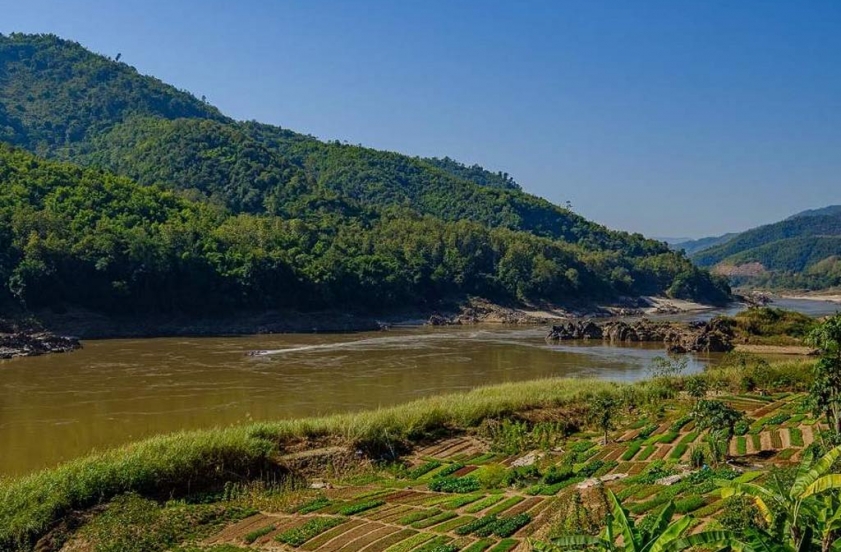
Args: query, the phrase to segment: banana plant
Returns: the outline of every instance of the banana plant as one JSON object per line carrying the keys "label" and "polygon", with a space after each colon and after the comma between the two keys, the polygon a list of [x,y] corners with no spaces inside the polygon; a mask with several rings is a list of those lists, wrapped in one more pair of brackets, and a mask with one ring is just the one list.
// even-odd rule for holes
{"label": "banana plant", "polygon": [[812,454],[808,452],[804,455],[790,489],[773,489],[758,484],[723,481],[717,482],[722,488],[722,497],[743,496],[751,498],[769,527],[769,534],[778,542],[784,542],[795,550],[810,550],[815,536],[819,539],[822,551],[841,550],[841,544],[838,540],[841,535],[841,505],[838,501],[837,492],[841,487],[841,474],[828,473],[841,455],[841,445],[831,450],[815,463]]}
{"label": "banana plant", "polygon": [[611,508],[605,529],[599,537],[584,535],[567,536],[554,539],[550,542],[532,542],[533,549],[539,552],[557,552],[569,550],[596,550],[608,552],[680,552],[694,547],[723,548],[736,544],[735,538],[729,531],[706,531],[690,535],[686,535],[694,519],[688,515],[673,522],[675,507],[673,502],[669,502],[661,512],[652,528],[648,531],[639,529],[614,494],[609,489],[607,493]]}

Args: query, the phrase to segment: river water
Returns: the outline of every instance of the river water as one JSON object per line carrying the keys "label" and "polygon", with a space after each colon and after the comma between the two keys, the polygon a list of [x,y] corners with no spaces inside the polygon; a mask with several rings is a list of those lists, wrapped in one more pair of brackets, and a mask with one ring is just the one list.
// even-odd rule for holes
{"label": "river water", "polygon": [[[317,415],[391,405],[438,393],[465,390],[481,385],[545,377],[597,377],[628,381],[646,377],[653,358],[664,354],[662,347],[649,344],[618,346],[583,343],[546,344],[546,327],[482,327],[406,328],[382,332],[343,334],[298,334],[208,338],[170,338],[86,341],[82,350],[68,354],[0,361],[0,476],[21,474],[90,452],[147,436],[182,429],[218,427],[251,421]],[[817,315],[834,312],[838,305],[804,301],[778,304]],[[690,355],[689,370],[696,371],[721,357],[714,355]],[[270,351],[264,356],[248,356],[253,349]]]}

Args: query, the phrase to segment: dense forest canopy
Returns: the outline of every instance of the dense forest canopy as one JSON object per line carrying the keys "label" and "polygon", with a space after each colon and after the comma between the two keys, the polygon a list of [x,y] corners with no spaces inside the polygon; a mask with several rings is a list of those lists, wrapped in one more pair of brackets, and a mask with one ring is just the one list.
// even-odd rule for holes
{"label": "dense forest canopy", "polygon": [[472,294],[500,300],[573,302],[614,299],[623,295],[664,294],[713,302],[727,300],[727,284],[694,267],[685,256],[640,235],[613,231],[522,190],[512,177],[445,158],[420,158],[334,142],[326,142],[269,124],[231,121],[205,102],[122,64],[51,35],[0,35],[0,140],[31,152],[4,145],[0,151],[0,269],[5,299],[33,306],[78,305],[101,310],[209,310],[276,307],[319,308],[330,306],[377,309],[422,304]]}

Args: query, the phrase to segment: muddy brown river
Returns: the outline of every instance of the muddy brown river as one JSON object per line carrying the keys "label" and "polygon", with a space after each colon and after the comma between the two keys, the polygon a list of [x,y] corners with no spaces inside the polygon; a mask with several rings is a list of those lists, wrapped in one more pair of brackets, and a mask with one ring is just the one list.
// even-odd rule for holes
{"label": "muddy brown river", "polygon": [[[628,381],[646,377],[653,358],[664,354],[662,347],[649,345],[613,346],[580,343],[546,344],[546,327],[511,328],[489,327],[409,328],[373,333],[335,334],[301,334],[211,338],[174,338],[86,341],[82,350],[68,354],[0,361],[0,475],[19,475],[100,449],[155,434],[193,428],[208,428],[261,420],[318,415],[391,405],[438,393],[469,389],[481,385],[545,377],[597,377]],[[699,370],[719,356],[690,356],[690,370]],[[253,349],[270,351],[265,356],[247,356]]]}

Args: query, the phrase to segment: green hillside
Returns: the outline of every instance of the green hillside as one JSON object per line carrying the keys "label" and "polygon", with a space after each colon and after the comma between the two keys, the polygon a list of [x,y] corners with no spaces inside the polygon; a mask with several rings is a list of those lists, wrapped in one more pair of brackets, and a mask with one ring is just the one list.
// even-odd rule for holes
{"label": "green hillside", "polygon": [[[737,235],[726,242],[695,254],[692,259],[701,266],[713,268],[720,272],[730,274],[736,282],[771,287],[821,289],[841,284],[841,280],[836,261],[841,254],[841,215],[831,208],[803,213],[774,224],[759,227]],[[738,267],[750,267],[743,271]]]}
{"label": "green hillside", "polygon": [[44,157],[71,162],[78,166],[49,163],[8,148],[2,149],[3,227],[11,245],[2,253],[2,276],[13,298],[29,305],[79,304],[99,309],[164,309],[199,310],[250,307],[320,308],[327,306],[386,308],[474,294],[500,300],[603,301],[623,295],[663,294],[721,303],[727,299],[727,287],[660,242],[606,228],[522,190],[512,177],[448,159],[425,159],[317,139],[275,126],[230,120],[204,101],[137,72],[133,68],[51,35],[0,35],[0,139]]}

